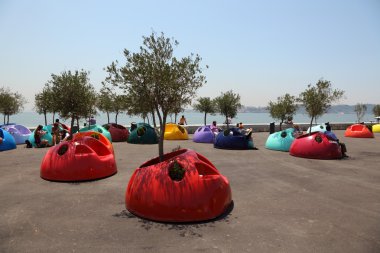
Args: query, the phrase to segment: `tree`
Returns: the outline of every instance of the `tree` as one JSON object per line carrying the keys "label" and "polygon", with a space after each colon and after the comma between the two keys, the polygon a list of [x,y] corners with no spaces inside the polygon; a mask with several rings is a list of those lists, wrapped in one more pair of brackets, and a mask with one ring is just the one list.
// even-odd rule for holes
{"label": "tree", "polygon": [[202,75],[202,70],[200,66],[201,58],[197,55],[192,55],[179,59],[173,56],[174,46],[178,46],[178,42],[173,39],[166,38],[163,33],[159,36],[153,32],[149,37],[143,37],[143,45],[138,53],[132,53],[125,49],[124,54],[127,63],[119,69],[117,60],[105,69],[109,74],[107,81],[124,89],[128,95],[128,101],[129,107],[136,113],[143,113],[153,109],[159,120],[160,126],[159,153],[160,160],[162,161],[164,153],[163,154],[164,133],[167,117],[174,107],[184,107],[189,104],[194,96],[197,89],[205,83],[205,76]]}
{"label": "tree", "polygon": [[211,97],[200,97],[197,101],[198,103],[193,105],[194,110],[198,111],[202,113],[203,111],[204,115],[204,125],[206,125],[206,118],[208,113],[212,115],[214,115],[216,111],[215,105],[214,101],[209,98]]}
{"label": "tree", "polygon": [[378,104],[373,107],[373,112],[375,116],[375,117],[379,117],[380,115],[380,104]]}
{"label": "tree", "polygon": [[277,98],[277,102],[274,102],[270,101],[267,108],[272,118],[280,120],[280,130],[282,130],[282,125],[284,121],[288,118],[293,118],[293,117],[297,110],[296,99],[296,97],[286,93],[285,95]]}
{"label": "tree", "polygon": [[218,112],[226,117],[227,128],[229,128],[229,125],[228,118],[233,118],[237,115],[238,109],[242,108],[241,107],[240,100],[240,94],[236,94],[231,90],[225,93],[221,93],[221,95],[215,98],[216,109]]}
{"label": "tree", "polygon": [[53,113],[53,124],[54,122],[54,117],[55,113],[58,109],[55,102],[55,97],[53,92],[49,84],[47,82],[44,87],[42,91],[39,93],[35,94],[35,109],[38,114],[44,114],[45,125],[47,125],[47,113]]}
{"label": "tree", "polygon": [[67,119],[71,119],[71,128],[72,130],[74,125],[74,121],[77,120],[78,125],[78,118],[86,118],[95,113],[96,93],[93,86],[89,83],[88,72],[83,70],[79,71],[75,71],[73,74],[71,71],[65,71],[58,75],[52,74],[49,83],[51,85],[53,93],[55,94],[55,101],[59,109],[59,113],[62,118]]}
{"label": "tree", "polygon": [[9,124],[9,117],[12,115],[17,114],[23,110],[23,107],[26,102],[26,100],[22,95],[17,92],[13,92],[8,88],[4,87],[0,88],[0,113],[2,113],[4,117],[4,124]]}
{"label": "tree", "polygon": [[357,105],[356,103],[354,110],[356,113],[358,122],[361,122],[361,120],[364,116],[367,110],[367,106],[365,104],[359,103]]}
{"label": "tree", "polygon": [[110,123],[110,119],[109,115],[113,110],[113,96],[110,88],[108,87],[103,83],[103,87],[100,89],[100,93],[97,96],[97,101],[96,105],[99,110],[106,113],[107,117],[107,121],[108,125]]}
{"label": "tree", "polygon": [[115,114],[115,122],[117,125],[117,119],[119,114],[124,112],[127,108],[127,96],[125,95],[116,95],[113,97],[112,112],[116,113]]}
{"label": "tree", "polygon": [[344,95],[344,91],[337,89],[333,89],[330,81],[320,79],[313,87],[310,83],[307,89],[299,95],[298,101],[302,103],[305,107],[306,111],[311,118],[310,125],[311,130],[313,120],[319,116],[323,115],[330,108],[332,104],[340,99]]}

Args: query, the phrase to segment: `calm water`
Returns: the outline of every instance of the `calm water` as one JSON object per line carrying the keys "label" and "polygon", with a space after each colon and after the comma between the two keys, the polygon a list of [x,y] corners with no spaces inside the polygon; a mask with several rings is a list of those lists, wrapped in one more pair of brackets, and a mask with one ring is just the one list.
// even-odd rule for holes
{"label": "calm water", "polygon": [[[234,123],[242,122],[245,124],[267,124],[274,121],[268,113],[240,113],[231,121]],[[39,124],[44,125],[44,116],[33,112],[24,112],[10,117],[10,122],[14,122],[29,127],[33,127]],[[317,120],[318,123],[327,122],[352,123],[356,122],[357,118],[355,113],[351,114],[347,114],[327,113]],[[203,124],[204,118],[204,114],[195,112],[184,112],[188,124]],[[131,122],[142,122],[142,119],[138,117],[131,117],[121,113],[118,118],[118,123],[124,125],[130,125]],[[309,123],[310,119],[306,114],[297,114],[294,118],[294,123]],[[219,123],[224,123],[225,118],[217,113],[216,115],[207,115],[207,122],[208,124],[215,120]],[[103,124],[107,123],[107,115],[102,113],[95,117],[98,124]],[[368,122],[375,121],[373,114],[366,114],[362,120]],[[115,122],[115,114],[110,114],[110,122]],[[47,118],[49,125],[52,121],[52,116],[50,113]],[[174,122],[174,117],[172,118],[168,117],[168,122]],[[3,118],[1,114],[0,123],[1,125],[3,122]],[[69,121],[60,120],[61,122],[69,124]],[[84,119],[79,122],[83,125]],[[178,118],[182,115],[178,116],[177,121],[178,123]],[[153,123],[150,119],[150,123],[153,124]]]}

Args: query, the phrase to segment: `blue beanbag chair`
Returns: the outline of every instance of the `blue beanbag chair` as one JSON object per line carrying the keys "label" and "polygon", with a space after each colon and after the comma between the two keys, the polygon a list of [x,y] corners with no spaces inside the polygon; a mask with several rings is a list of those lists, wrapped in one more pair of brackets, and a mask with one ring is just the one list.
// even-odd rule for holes
{"label": "blue beanbag chair", "polygon": [[8,125],[4,125],[0,126],[0,127],[8,132],[14,137],[16,144],[25,144],[25,141],[28,140],[29,136],[31,135],[31,131],[27,128],[24,126],[16,124],[6,124]]}
{"label": "blue beanbag chair", "polygon": [[11,134],[6,131],[2,129],[0,129],[0,136],[3,140],[2,139],[2,143],[0,143],[0,151],[4,151],[14,149],[16,148],[16,143],[14,138]]}
{"label": "blue beanbag chair", "polygon": [[252,139],[244,134],[242,134],[238,128],[231,128],[229,129],[219,133],[216,137],[214,144],[215,149],[216,148],[225,149],[253,149],[254,147]]}
{"label": "blue beanbag chair", "polygon": [[214,132],[212,132],[210,127],[208,126],[200,126],[195,132],[193,136],[193,141],[199,143],[214,143],[215,136]]}
{"label": "blue beanbag chair", "polygon": [[266,142],[265,147],[268,149],[282,151],[288,152],[290,149],[290,147],[294,140],[295,139],[293,135],[294,131],[295,131],[294,128],[288,128],[288,129],[270,134]]}

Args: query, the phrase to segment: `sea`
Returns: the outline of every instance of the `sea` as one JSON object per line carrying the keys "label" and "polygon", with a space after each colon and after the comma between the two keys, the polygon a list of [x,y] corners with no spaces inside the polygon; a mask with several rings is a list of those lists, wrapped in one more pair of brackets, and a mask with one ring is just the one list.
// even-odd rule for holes
{"label": "sea", "polygon": [[[241,122],[244,124],[268,124],[272,122],[280,123],[272,118],[269,113],[238,113],[236,117],[232,119],[232,124]],[[40,124],[44,125],[45,123],[43,114],[40,115],[32,111],[19,113],[19,114],[10,116],[9,121],[11,123],[17,123],[32,128]],[[357,117],[355,113],[327,113],[317,119],[316,123],[323,123],[327,122],[334,123],[353,123],[357,122]],[[182,115],[185,116],[188,125],[200,125],[204,123],[204,113],[190,111],[189,112],[185,112],[177,116],[177,122]],[[119,114],[118,117],[117,123],[128,127],[132,122],[143,122],[142,117],[131,116],[124,114]],[[293,122],[298,124],[305,123],[310,123],[310,117],[306,114],[296,114],[293,119]],[[207,124],[209,124],[213,121],[217,121],[218,124],[222,124],[225,120],[225,117],[219,114],[211,115],[207,113]],[[97,124],[104,124],[108,123],[106,113],[98,113],[95,117]],[[368,122],[376,122],[373,114],[365,114],[361,121]],[[47,114],[47,123],[50,124],[53,122],[53,114]],[[175,122],[174,116],[169,116],[166,122]],[[110,122],[115,122],[115,114],[110,114]],[[70,124],[69,120],[60,119],[60,121],[66,124]],[[0,124],[3,124],[3,118],[0,114]],[[80,125],[84,125],[85,121],[83,118],[80,122]],[[152,119],[149,119],[149,123],[153,125]],[[55,114],[55,118],[59,118],[59,115]],[[148,123],[148,120],[144,121]]]}

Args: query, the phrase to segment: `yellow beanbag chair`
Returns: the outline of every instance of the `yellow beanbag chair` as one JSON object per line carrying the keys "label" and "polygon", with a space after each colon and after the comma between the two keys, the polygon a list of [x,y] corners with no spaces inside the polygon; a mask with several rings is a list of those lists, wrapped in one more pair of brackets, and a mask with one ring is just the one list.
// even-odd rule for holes
{"label": "yellow beanbag chair", "polygon": [[188,140],[188,135],[187,130],[183,127],[179,125],[171,123],[167,123],[165,127],[164,139],[167,140]]}
{"label": "yellow beanbag chair", "polygon": [[376,124],[372,126],[372,132],[375,133],[380,133],[380,124]]}

